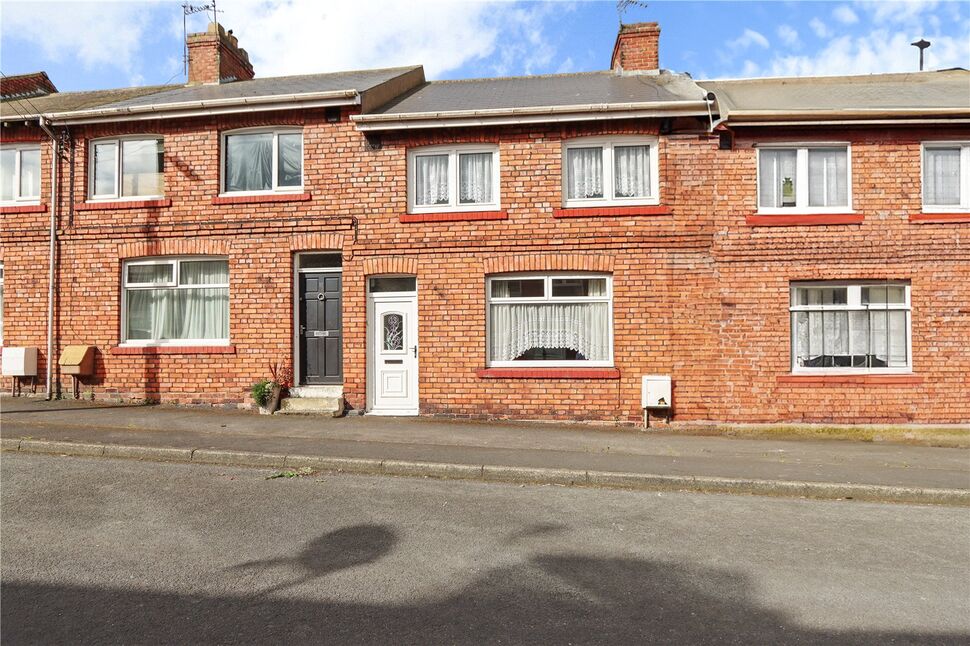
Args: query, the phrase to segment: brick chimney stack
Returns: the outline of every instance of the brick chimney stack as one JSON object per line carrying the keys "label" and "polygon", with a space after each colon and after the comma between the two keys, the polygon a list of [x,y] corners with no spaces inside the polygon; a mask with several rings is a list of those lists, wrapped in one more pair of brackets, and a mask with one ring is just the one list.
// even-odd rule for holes
{"label": "brick chimney stack", "polygon": [[254,71],[246,51],[238,47],[238,41],[231,31],[227,33],[219,23],[210,23],[206,32],[187,35],[188,63],[188,85],[224,83],[240,80],[248,80],[254,78]]}
{"label": "brick chimney stack", "polygon": [[659,72],[659,42],[660,28],[657,22],[647,22],[621,25],[614,47],[611,63],[611,69],[615,72]]}

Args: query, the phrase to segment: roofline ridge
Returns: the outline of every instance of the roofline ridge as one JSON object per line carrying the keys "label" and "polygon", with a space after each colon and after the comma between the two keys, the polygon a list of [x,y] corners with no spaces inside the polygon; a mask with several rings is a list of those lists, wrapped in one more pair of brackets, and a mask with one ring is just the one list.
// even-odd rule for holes
{"label": "roofline ridge", "polygon": [[534,75],[502,76],[455,79],[446,79],[426,81],[430,84],[464,83],[473,82],[530,79],[553,78],[575,76],[610,75],[616,74],[611,70],[596,70],[594,71],[555,73]]}
{"label": "roofline ridge", "polygon": [[968,71],[967,69],[958,67],[934,70],[898,72],[883,72],[864,74],[817,75],[802,75],[751,77],[742,77],[695,79],[695,83],[710,83],[744,81],[771,81],[786,80],[809,81],[815,79],[851,79],[881,77],[900,77],[914,75],[924,75],[956,71]]}

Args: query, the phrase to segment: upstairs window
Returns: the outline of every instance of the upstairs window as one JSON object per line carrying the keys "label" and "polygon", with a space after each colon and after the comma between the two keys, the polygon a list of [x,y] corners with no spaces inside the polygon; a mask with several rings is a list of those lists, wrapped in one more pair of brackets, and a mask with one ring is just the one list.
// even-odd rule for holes
{"label": "upstairs window", "polygon": [[122,138],[93,140],[90,145],[91,161],[89,165],[89,197],[94,200],[101,199],[147,198],[160,197],[164,194],[164,165],[163,140],[158,137],[126,137]]}
{"label": "upstairs window", "polygon": [[911,369],[910,346],[910,285],[902,282],[881,283],[875,282],[844,283],[840,282],[796,283],[791,286],[791,312],[793,372],[806,373],[823,371],[842,372],[905,372]]}
{"label": "upstairs window", "polygon": [[36,143],[26,145],[4,145],[0,150],[0,204],[14,204],[28,202],[39,202],[40,196],[40,147]]}
{"label": "upstairs window", "polygon": [[490,366],[506,367],[553,366],[612,366],[612,308],[611,277],[606,275],[516,274],[492,277],[487,280],[488,312],[488,361]]}
{"label": "upstairs window", "polygon": [[228,343],[229,317],[229,275],[227,259],[203,257],[145,259],[125,263],[123,277],[123,342],[133,345],[207,345]]}
{"label": "upstairs window", "polygon": [[809,213],[844,212],[851,209],[851,185],[850,154],[848,145],[821,145],[809,147],[767,147],[758,149],[758,206],[761,213],[787,213],[800,211]]}
{"label": "upstairs window", "polygon": [[300,192],[303,188],[303,132],[295,129],[281,129],[271,130],[261,129],[227,133],[223,137],[223,193],[242,194],[253,194],[279,192]]}
{"label": "upstairs window", "polygon": [[565,207],[587,207],[659,204],[657,139],[650,137],[626,137],[622,138],[594,138],[574,140],[565,143],[563,153],[563,199]]}
{"label": "upstairs window", "polygon": [[926,143],[923,147],[923,210],[940,212],[955,211],[970,211],[970,141],[956,143]]}
{"label": "upstairs window", "polygon": [[420,213],[440,211],[475,211],[496,210],[500,209],[499,188],[499,158],[497,146],[492,145],[474,146],[435,147],[412,150],[408,152],[408,181],[409,213]]}

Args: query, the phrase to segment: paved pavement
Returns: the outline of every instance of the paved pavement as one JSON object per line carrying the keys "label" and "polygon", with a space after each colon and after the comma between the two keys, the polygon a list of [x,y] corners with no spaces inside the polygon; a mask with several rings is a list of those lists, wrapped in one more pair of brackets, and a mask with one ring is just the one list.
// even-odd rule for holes
{"label": "paved pavement", "polygon": [[4,453],[0,461],[3,530],[0,640],[6,644],[364,643],[369,644],[557,644],[636,643],[839,644],[970,643],[970,518],[964,509],[693,494],[640,492],[334,475],[267,480],[270,470],[114,461]]}
{"label": "paved pavement", "polygon": [[239,411],[151,406],[129,406],[3,398],[0,432],[5,439],[24,437],[118,445],[262,452],[291,455],[579,470],[679,476],[876,485],[913,488],[970,489],[970,450],[838,441],[785,441],[689,436],[653,431],[556,425],[447,421],[424,418],[396,418],[354,417],[341,418],[261,416]]}

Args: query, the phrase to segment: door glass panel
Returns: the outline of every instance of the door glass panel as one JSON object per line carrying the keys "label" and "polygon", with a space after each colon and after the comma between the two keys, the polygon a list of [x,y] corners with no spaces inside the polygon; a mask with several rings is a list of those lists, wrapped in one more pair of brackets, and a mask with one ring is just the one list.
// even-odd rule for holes
{"label": "door glass panel", "polygon": [[411,292],[416,291],[416,277],[389,277],[371,278],[369,284],[371,293],[388,292]]}
{"label": "door glass panel", "polygon": [[341,254],[330,253],[324,254],[302,254],[299,258],[299,265],[301,269],[318,269],[341,268]]}
{"label": "door glass panel", "polygon": [[404,319],[403,315],[395,313],[388,313],[383,316],[383,326],[384,350],[391,351],[398,351],[403,350],[404,346],[404,328],[403,330]]}

